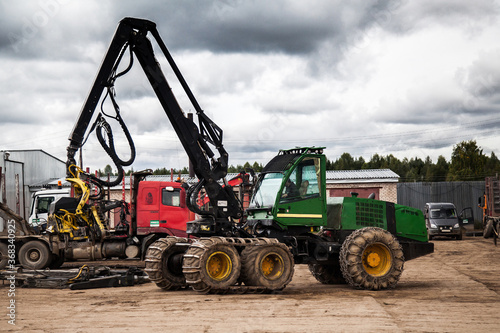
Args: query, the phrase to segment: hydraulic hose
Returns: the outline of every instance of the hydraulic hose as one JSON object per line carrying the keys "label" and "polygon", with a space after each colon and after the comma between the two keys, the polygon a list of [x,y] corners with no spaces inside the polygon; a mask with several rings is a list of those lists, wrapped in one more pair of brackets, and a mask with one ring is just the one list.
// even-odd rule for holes
{"label": "hydraulic hose", "polygon": [[213,216],[214,214],[210,212],[201,210],[196,202],[199,194],[205,182],[204,180],[200,180],[197,184],[190,187],[188,189],[186,192],[186,202],[188,209],[195,213],[199,215],[206,216]]}
{"label": "hydraulic hose", "polygon": [[[123,166],[128,166],[132,164],[135,159],[136,153],[134,144],[131,136],[121,117],[118,114],[116,118],[118,120],[127,138],[131,152],[131,156],[129,160],[125,161],[121,160],[118,156],[115,149],[113,136],[111,127],[109,124],[101,114],[99,114],[97,120],[96,133],[98,140],[103,148],[110,157],[118,170],[118,176],[115,180],[108,182],[91,175],[92,181],[97,184],[110,187],[118,185],[123,180],[124,174]],[[108,141],[107,143],[102,131],[106,132]]]}

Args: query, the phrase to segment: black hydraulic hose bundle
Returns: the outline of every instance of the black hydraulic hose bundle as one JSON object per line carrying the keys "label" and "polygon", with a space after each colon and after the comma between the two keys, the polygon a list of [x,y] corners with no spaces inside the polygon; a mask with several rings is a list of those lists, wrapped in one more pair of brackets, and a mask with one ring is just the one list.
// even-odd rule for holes
{"label": "black hydraulic hose bundle", "polygon": [[[102,180],[90,174],[91,181],[98,186],[102,190],[103,186],[111,187],[120,184],[124,177],[124,173],[123,166],[129,166],[134,162],[136,155],[135,145],[128,129],[120,114],[119,106],[115,99],[114,84],[117,78],[127,73],[132,68],[133,62],[133,58],[132,49],[126,44],[123,49],[114,66],[112,73],[113,73],[108,80],[107,94],[106,95],[101,103],[101,112],[98,116],[89,133],[89,134],[95,129],[98,140],[103,148],[110,157],[117,168],[118,172],[118,175],[116,179],[112,181],[106,181]],[[115,149],[113,135],[111,127],[104,116],[115,119],[120,125],[127,139],[130,149],[130,158],[126,161],[120,159]],[[120,73],[115,74],[118,66],[127,48],[130,50],[130,62],[126,69]],[[116,114],[115,116],[108,115],[104,112],[103,107],[105,100],[109,96]],[[106,133],[108,142],[106,142],[103,131]]]}
{"label": "black hydraulic hose bundle", "polygon": [[186,202],[188,209],[197,214],[202,216],[213,215],[212,213],[205,211],[201,210],[196,202],[198,198],[198,196],[205,182],[204,180],[200,180],[196,185],[190,186],[186,192]]}

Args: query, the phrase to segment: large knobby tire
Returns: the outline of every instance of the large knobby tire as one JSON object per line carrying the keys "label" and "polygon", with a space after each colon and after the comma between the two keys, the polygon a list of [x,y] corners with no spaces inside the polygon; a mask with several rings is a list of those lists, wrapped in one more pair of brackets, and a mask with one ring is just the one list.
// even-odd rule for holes
{"label": "large knobby tire", "polygon": [[345,279],[351,286],[361,289],[375,290],[386,289],[395,287],[403,271],[404,259],[402,247],[393,235],[384,229],[371,227],[356,230],[347,237],[342,246],[340,254],[340,260],[342,273]]}
{"label": "large knobby tire", "polygon": [[204,293],[217,292],[224,292],[237,283],[241,269],[241,260],[238,251],[222,237],[212,237],[210,238],[203,238],[196,241],[191,245],[184,256],[183,263],[183,272],[187,283],[196,291]]}
{"label": "large knobby tire", "polygon": [[292,279],[294,271],[294,262],[292,254],[284,244],[278,243],[273,244],[258,244],[254,246],[248,246],[242,252],[242,275],[241,279],[247,286],[258,286],[263,287],[270,291],[278,291],[284,289]]}
{"label": "large knobby tire", "polygon": [[151,244],[147,250],[145,258],[145,271],[148,275],[151,281],[155,282],[157,286],[165,290],[177,290],[183,287],[187,286],[186,281],[182,272],[182,257],[187,249],[187,245],[180,245],[180,243],[189,243],[189,240],[185,238],[173,237],[168,237],[166,238],[160,239]]}
{"label": "large knobby tire", "polygon": [[309,263],[308,267],[311,273],[316,279],[318,281],[323,284],[346,284],[347,282],[343,276],[341,270],[340,265],[326,264],[315,264]]}
{"label": "large knobby tire", "polygon": [[19,251],[19,261],[21,265],[25,268],[37,270],[47,268],[50,264],[52,259],[52,255],[49,250],[49,249],[43,242],[36,240],[32,240],[22,245]]}
{"label": "large knobby tire", "polygon": [[492,219],[488,219],[486,222],[486,225],[483,232],[483,236],[484,238],[488,238],[492,236],[493,232],[493,221]]}
{"label": "large knobby tire", "polygon": [[9,260],[8,251],[8,245],[4,243],[0,242],[0,270],[6,269],[4,268],[8,266],[7,265]]}

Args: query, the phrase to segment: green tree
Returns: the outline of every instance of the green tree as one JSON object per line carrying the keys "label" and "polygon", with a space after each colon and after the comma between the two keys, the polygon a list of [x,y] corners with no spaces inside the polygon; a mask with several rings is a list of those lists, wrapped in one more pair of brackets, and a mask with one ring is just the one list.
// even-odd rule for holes
{"label": "green tree", "polygon": [[425,180],[431,182],[436,182],[445,181],[448,173],[449,165],[445,158],[441,155],[438,158],[438,159],[436,164],[431,164],[427,170],[425,176]]}
{"label": "green tree", "polygon": [[417,157],[416,157],[409,160],[406,159],[408,166],[407,165],[408,170],[404,176],[403,177],[403,181],[408,181],[419,182],[424,180],[424,175],[422,172],[423,168],[424,170],[425,162],[421,159]]}
{"label": "green tree", "polygon": [[260,162],[260,165],[259,163],[255,161],[253,165],[252,166],[252,170],[253,168],[254,172],[261,172],[263,168],[263,166]]}
{"label": "green tree", "polygon": [[112,168],[109,164],[105,166],[104,171],[104,175],[114,175],[112,169]]}
{"label": "green tree", "polygon": [[471,140],[469,141],[463,141],[454,146],[449,172],[447,179],[453,181],[480,180],[484,178],[484,167],[487,159],[482,150],[477,144],[475,140]]}
{"label": "green tree", "polygon": [[383,163],[383,159],[376,153],[375,153],[367,164],[367,169],[380,169]]}
{"label": "green tree", "polygon": [[334,166],[336,170],[354,170],[355,168],[355,161],[353,157],[348,153],[343,153],[340,157],[335,163]]}
{"label": "green tree", "polygon": [[487,157],[487,159],[485,165],[484,172],[485,176],[493,176],[500,173],[500,161],[497,157],[493,151],[488,159]]}

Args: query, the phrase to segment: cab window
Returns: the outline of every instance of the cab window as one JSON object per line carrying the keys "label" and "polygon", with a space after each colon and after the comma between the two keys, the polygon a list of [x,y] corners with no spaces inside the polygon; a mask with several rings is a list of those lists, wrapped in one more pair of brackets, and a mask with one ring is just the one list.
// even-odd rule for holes
{"label": "cab window", "polygon": [[36,213],[42,214],[43,213],[48,213],[49,211],[50,204],[54,201],[54,197],[39,197],[37,201]]}
{"label": "cab window", "polygon": [[176,189],[170,190],[162,189],[162,204],[168,206],[180,207],[180,194],[181,190],[180,189]]}
{"label": "cab window", "polygon": [[287,179],[281,195],[281,200],[286,201],[296,199],[300,199],[319,196],[321,192],[320,189],[321,183],[320,160],[319,158],[306,158],[300,162]]}

